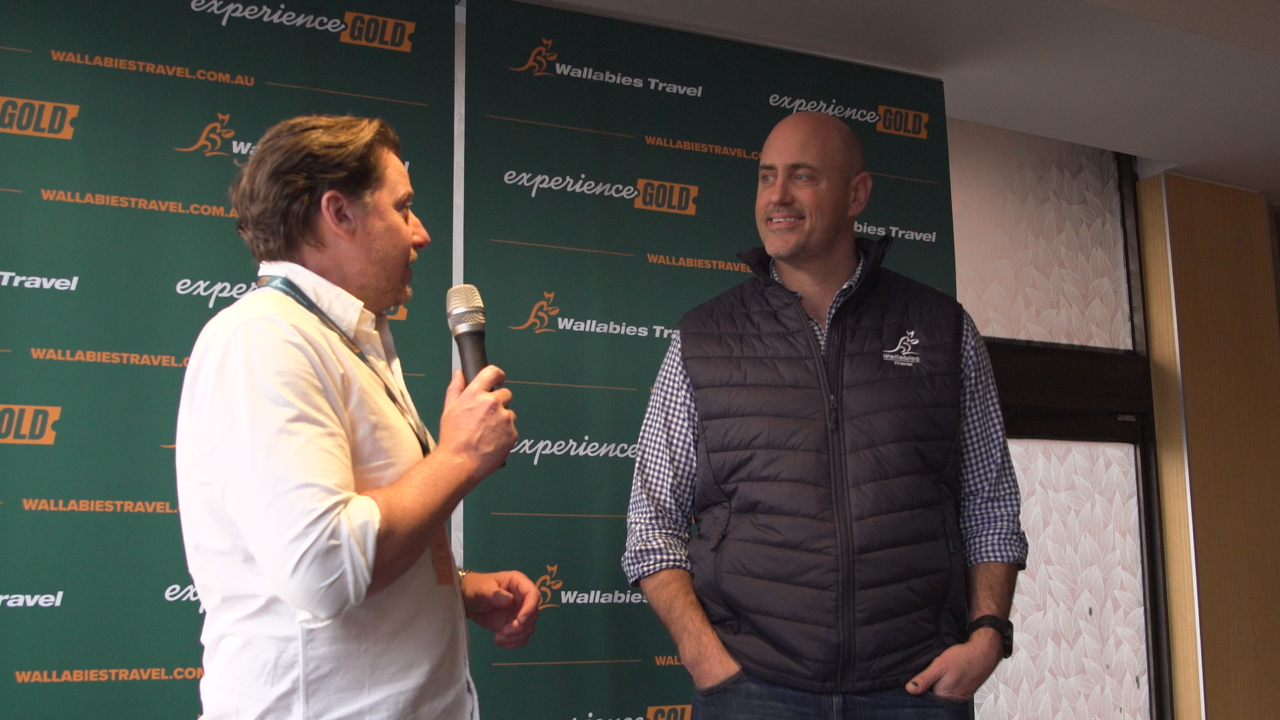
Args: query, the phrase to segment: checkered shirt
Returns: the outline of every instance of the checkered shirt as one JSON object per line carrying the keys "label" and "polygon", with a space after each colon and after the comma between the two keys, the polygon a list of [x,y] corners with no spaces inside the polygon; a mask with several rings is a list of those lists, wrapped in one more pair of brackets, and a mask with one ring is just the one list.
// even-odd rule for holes
{"label": "checkered shirt", "polygon": [[[690,570],[687,552],[696,472],[696,452],[699,424],[692,385],[682,361],[679,333],[673,337],[656,379],[642,426],[628,514],[628,531],[622,565],[630,584],[667,567]],[[961,414],[960,523],[968,563],[999,562],[1025,566],[1028,544],[1019,522],[1020,494],[1005,435],[998,397],[988,355],[971,316],[963,313]],[[827,328],[839,307],[858,286],[864,263],[859,261],[858,269],[836,294],[827,313]],[[824,352],[827,330],[809,317],[811,328]],[[773,280],[782,283],[771,263]]]}

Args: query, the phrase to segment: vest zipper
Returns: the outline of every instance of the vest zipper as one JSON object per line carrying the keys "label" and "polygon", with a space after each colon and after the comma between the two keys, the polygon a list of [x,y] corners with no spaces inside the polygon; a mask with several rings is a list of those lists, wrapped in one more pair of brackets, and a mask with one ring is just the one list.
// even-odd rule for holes
{"label": "vest zipper", "polygon": [[[839,575],[841,588],[838,600],[838,625],[840,641],[839,661],[835,692],[848,692],[844,680],[852,670],[854,662],[856,625],[854,615],[855,570],[854,537],[850,518],[848,485],[845,470],[844,448],[839,398],[836,393],[841,381],[840,364],[843,347],[843,333],[833,319],[826,340],[830,355],[819,353],[820,376],[828,402],[829,434],[831,477],[840,559]],[[818,343],[809,333],[815,347]]]}
{"label": "vest zipper", "polygon": [[817,365],[821,391],[827,401],[832,493],[837,535],[840,589],[838,600],[838,631],[840,640],[839,657],[835,692],[849,692],[844,680],[854,665],[856,624],[853,616],[855,584],[853,535],[849,509],[849,496],[844,467],[844,447],[840,418],[840,403],[836,394],[841,382],[840,364],[843,354],[843,334],[840,322],[858,306],[874,284],[874,270],[878,267],[880,258],[867,256],[862,261],[870,261],[868,270],[853,293],[836,312],[827,328],[826,345],[841,357],[826,357],[808,323],[808,315],[800,301],[782,285],[778,285],[799,312],[803,331],[807,336]]}
{"label": "vest zipper", "polygon": [[[839,374],[832,371],[838,367],[838,360],[826,356],[805,319],[803,326],[816,360],[821,390],[827,401],[831,476],[831,484],[836,525],[840,590],[838,597],[838,614],[839,660],[835,682],[836,692],[845,692],[844,679],[852,665],[855,624],[853,618],[854,599],[853,536],[848,509],[848,490],[844,475],[844,452],[839,414],[839,401],[832,387]],[[832,348],[843,341],[843,334],[837,330],[834,322],[827,329],[827,347]],[[808,315],[798,300],[792,297],[803,318]]]}

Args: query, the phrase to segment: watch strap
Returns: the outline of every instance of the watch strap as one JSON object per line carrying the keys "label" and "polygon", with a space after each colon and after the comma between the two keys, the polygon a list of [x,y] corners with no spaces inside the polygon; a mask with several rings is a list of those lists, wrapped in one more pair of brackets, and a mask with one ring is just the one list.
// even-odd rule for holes
{"label": "watch strap", "polygon": [[991,628],[1000,633],[1002,640],[1003,657],[1007,658],[1011,656],[1013,648],[1013,623],[1006,619],[993,615],[985,615],[969,621],[968,632],[970,637],[974,631],[983,628]]}

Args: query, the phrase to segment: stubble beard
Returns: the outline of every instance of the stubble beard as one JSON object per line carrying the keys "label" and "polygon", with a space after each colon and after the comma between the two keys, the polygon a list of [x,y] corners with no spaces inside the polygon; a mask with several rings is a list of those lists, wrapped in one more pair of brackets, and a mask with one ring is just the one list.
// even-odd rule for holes
{"label": "stubble beard", "polygon": [[802,252],[801,246],[803,238],[793,235],[789,232],[784,236],[780,236],[767,228],[758,228],[762,243],[767,254],[773,259],[786,261],[796,257]]}
{"label": "stubble beard", "polygon": [[[772,258],[785,261],[794,257],[800,252],[804,240],[802,227],[808,219],[808,215],[794,206],[783,206],[771,205],[764,212],[757,215],[757,230],[767,253]],[[792,223],[775,228],[770,226],[769,216],[776,213],[783,214],[798,214],[799,218]]]}

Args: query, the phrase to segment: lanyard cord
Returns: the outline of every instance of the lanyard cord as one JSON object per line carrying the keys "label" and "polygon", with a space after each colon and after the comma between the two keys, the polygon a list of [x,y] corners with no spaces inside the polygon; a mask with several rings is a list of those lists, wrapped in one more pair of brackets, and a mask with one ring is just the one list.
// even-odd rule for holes
{"label": "lanyard cord", "polygon": [[294,283],[286,277],[265,275],[259,277],[256,282],[257,287],[270,287],[280,291],[292,298],[320,319],[323,324],[339,336],[347,348],[366,365],[382,383],[386,395],[409,423],[424,455],[429,452],[428,444],[412,420],[412,416],[397,398],[383,376],[374,367],[366,355],[356,344],[353,339],[346,335],[326,313],[320,308]]}

